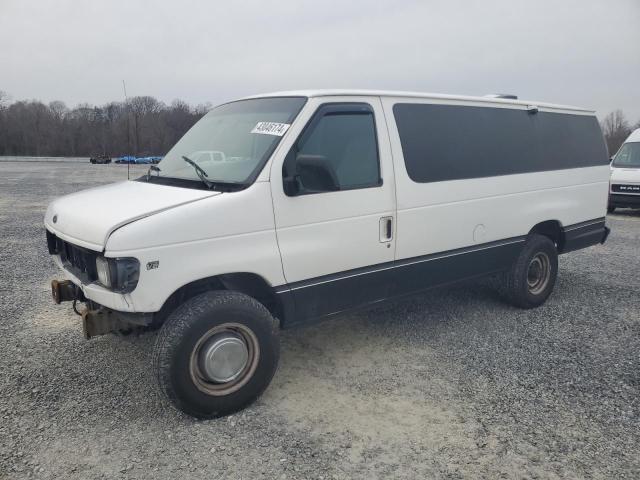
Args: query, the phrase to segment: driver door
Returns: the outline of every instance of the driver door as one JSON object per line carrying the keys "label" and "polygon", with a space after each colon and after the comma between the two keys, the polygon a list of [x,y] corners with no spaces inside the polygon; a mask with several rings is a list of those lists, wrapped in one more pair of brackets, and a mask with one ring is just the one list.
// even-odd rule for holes
{"label": "driver door", "polygon": [[391,154],[381,102],[378,97],[326,98],[311,98],[298,123],[298,127],[282,146],[281,154],[270,170],[277,238],[281,254],[287,292],[294,296],[297,320],[301,321],[334,313],[353,307],[387,298],[392,291],[395,248],[395,190]]}

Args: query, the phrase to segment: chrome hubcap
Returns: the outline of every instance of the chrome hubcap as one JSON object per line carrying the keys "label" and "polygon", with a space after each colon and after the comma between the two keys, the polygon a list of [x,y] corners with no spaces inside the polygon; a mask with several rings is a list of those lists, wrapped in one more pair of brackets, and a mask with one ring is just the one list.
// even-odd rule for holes
{"label": "chrome hubcap", "polygon": [[530,293],[536,295],[542,292],[546,287],[550,279],[551,265],[548,255],[542,252],[539,252],[534,256],[529,265],[527,273],[527,280],[528,288]]}
{"label": "chrome hubcap", "polygon": [[247,347],[243,340],[237,334],[223,332],[215,335],[204,345],[199,354],[198,360],[201,371],[208,380],[218,383],[230,382],[238,377],[246,366],[249,356]]}
{"label": "chrome hubcap", "polygon": [[223,396],[235,392],[247,383],[253,375],[258,365],[260,354],[259,344],[256,336],[251,329],[241,323],[226,323],[213,327],[208,331],[197,341],[192,350],[189,365],[191,378],[195,386],[203,393],[214,396]]}

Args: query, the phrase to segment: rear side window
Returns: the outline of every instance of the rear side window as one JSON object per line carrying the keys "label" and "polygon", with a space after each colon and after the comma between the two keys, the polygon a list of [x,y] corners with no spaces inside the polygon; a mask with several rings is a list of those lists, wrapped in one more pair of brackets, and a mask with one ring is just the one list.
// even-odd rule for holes
{"label": "rear side window", "polygon": [[422,183],[485,177],[603,165],[608,163],[606,148],[596,118],[592,116],[541,112],[533,114],[523,110],[462,106],[419,104],[395,104],[393,109],[402,147],[405,164],[409,176],[413,181]]}
{"label": "rear side window", "polygon": [[323,191],[345,190],[380,186],[380,172],[374,114],[370,106],[366,104],[328,104],[320,107],[288,154],[283,169],[283,177],[298,177],[301,188],[300,193],[319,193]]}

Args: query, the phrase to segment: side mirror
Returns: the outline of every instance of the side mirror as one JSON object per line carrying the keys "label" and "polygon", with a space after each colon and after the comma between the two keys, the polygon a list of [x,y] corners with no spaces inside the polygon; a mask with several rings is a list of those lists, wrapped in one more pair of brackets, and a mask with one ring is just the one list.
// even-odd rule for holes
{"label": "side mirror", "polygon": [[301,187],[299,179],[299,176],[296,175],[294,176],[283,177],[283,187],[284,191],[287,196],[295,196],[299,194],[302,188]]}
{"label": "side mirror", "polygon": [[339,190],[339,183],[335,171],[325,156],[317,155],[300,154],[296,156],[296,175],[292,177],[284,177],[284,188],[286,195],[293,196],[303,193],[315,193]]}
{"label": "side mirror", "polygon": [[613,163],[612,162],[614,158],[614,156],[611,156],[609,159],[609,163]]}

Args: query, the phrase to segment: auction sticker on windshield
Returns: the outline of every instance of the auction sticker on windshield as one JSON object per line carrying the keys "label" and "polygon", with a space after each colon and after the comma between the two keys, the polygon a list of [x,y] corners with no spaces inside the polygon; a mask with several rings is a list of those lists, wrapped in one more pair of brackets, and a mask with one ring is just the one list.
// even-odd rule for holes
{"label": "auction sticker on windshield", "polygon": [[270,122],[258,122],[251,132],[252,133],[265,134],[279,136],[283,136],[289,127],[291,125],[289,124]]}

